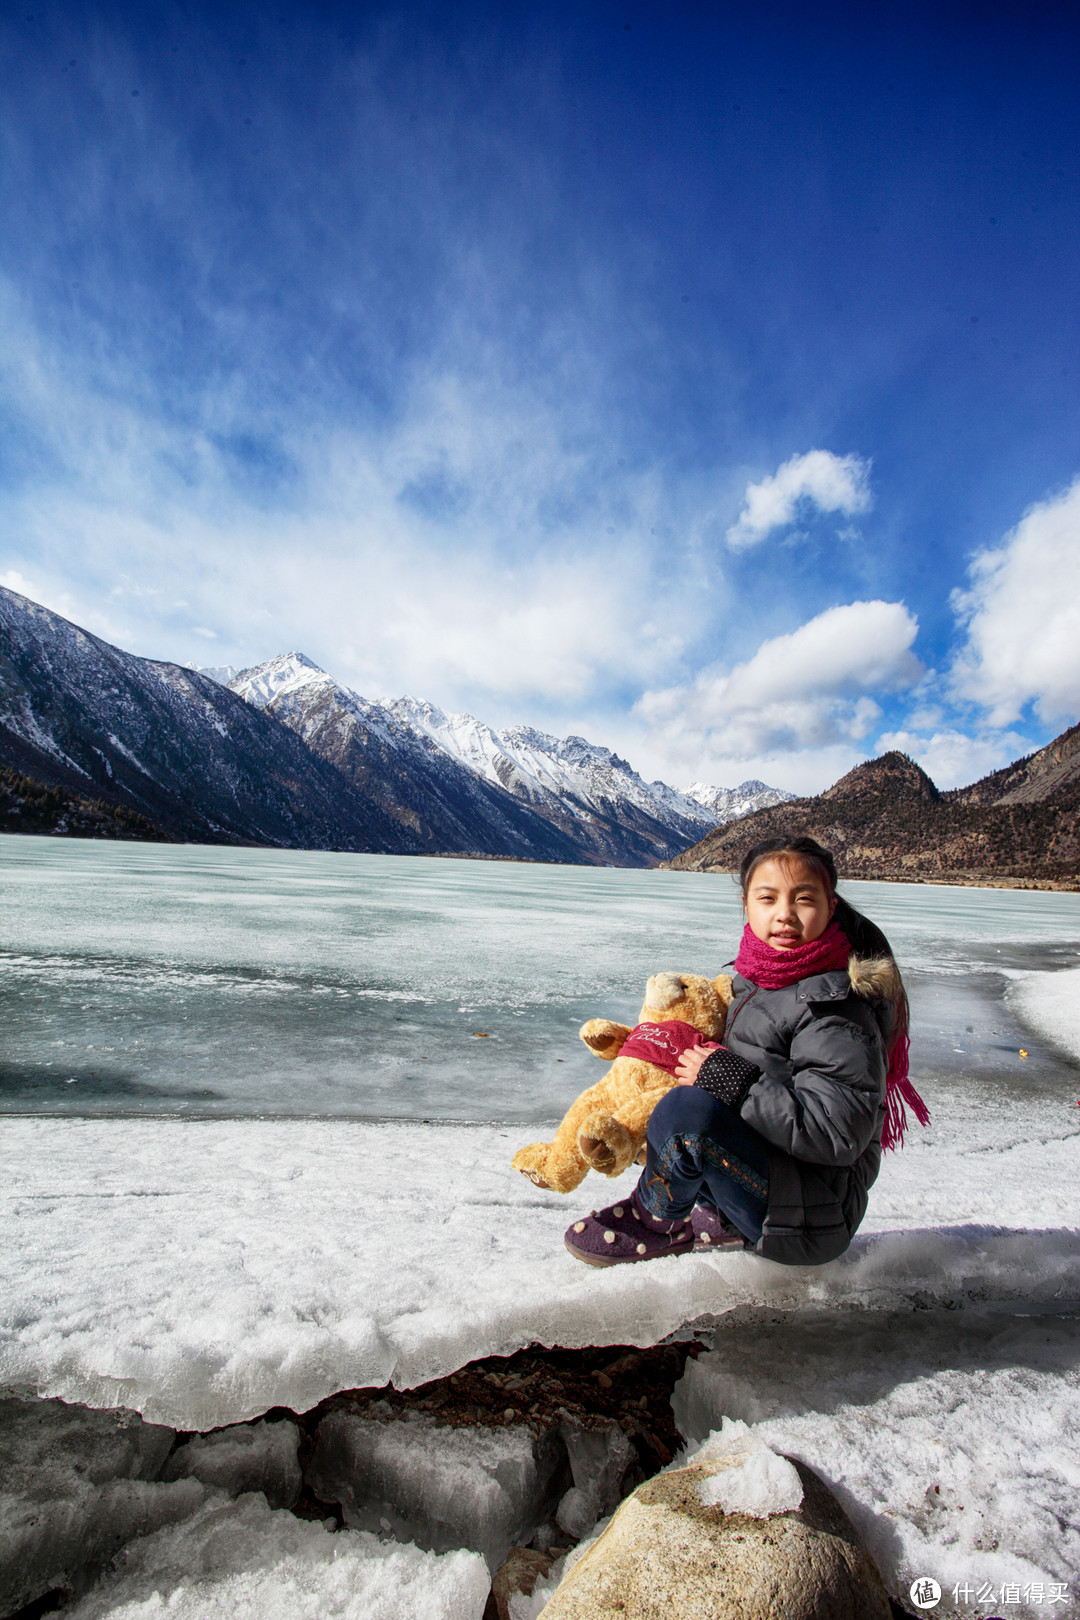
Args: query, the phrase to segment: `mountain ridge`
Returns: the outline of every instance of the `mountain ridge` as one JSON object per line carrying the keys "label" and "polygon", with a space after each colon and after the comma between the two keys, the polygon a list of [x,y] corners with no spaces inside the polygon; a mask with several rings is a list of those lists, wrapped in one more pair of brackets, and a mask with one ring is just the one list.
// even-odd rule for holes
{"label": "mountain ridge", "polygon": [[[518,858],[544,858],[649,867],[674,854],[716,823],[718,813],[661,782],[646,783],[615,751],[577,736],[558,738],[525,723],[496,729],[468,714],[447,712],[429,701],[406,696],[386,702],[367,699],[343,686],[305,655],[294,650],[238,673],[229,688],[296,730],[310,747],[377,796],[370,769],[377,759],[383,782],[401,799],[409,798],[409,783],[427,782],[426,809],[441,797],[443,805],[471,803],[473,816],[487,817],[485,837],[473,842],[471,853],[512,853]],[[445,820],[427,818],[424,837],[445,837]],[[765,794],[783,798],[782,791],[761,787]],[[391,796],[379,801],[394,814]]]}
{"label": "mountain ridge", "polygon": [[213,680],[183,666],[126,653],[25,597],[0,586],[0,761],[29,779],[134,811],[174,838],[208,843],[258,843],[281,847],[364,849],[409,853],[416,845],[291,733]]}
{"label": "mountain ridge", "polygon": [[[143,825],[170,839],[413,854],[431,854],[652,867],[700,837],[723,813],[660,782],[646,783],[617,752],[579,737],[557,738],[525,724],[495,730],[467,715],[453,715],[409,697],[380,705],[349,691],[299,651],[236,672],[219,665],[202,671],[128,653],[6,588],[0,595],[0,762],[32,784],[4,817],[7,828],[45,824],[81,837]],[[69,796],[64,810],[52,789]]]}
{"label": "mountain ridge", "polygon": [[822,793],[758,811],[739,822],[718,828],[664,865],[673,870],[724,872],[736,871],[745,848],[773,835],[809,835],[833,850],[841,875],[855,879],[970,883],[987,882],[1080,888],[1080,727],[1073,727],[1032,755],[961,789],[941,792],[914,759],[895,751],[861,763]]}

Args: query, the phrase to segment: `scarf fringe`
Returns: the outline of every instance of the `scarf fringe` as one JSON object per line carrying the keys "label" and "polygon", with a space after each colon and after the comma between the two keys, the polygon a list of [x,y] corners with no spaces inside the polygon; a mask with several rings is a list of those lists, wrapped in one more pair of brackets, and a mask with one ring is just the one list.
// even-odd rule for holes
{"label": "scarf fringe", "polygon": [[898,1026],[889,1053],[889,1066],[886,1081],[885,1120],[881,1139],[883,1151],[894,1151],[903,1147],[909,1124],[907,1113],[908,1106],[920,1125],[924,1127],[930,1124],[930,1111],[910,1080],[908,1074],[909,1044],[906,995],[897,1008]]}

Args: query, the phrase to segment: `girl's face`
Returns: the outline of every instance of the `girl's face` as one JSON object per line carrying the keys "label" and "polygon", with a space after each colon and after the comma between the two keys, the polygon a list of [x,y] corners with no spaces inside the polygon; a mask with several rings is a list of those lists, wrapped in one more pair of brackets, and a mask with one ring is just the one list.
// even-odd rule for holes
{"label": "girl's face", "polygon": [[753,871],[744,901],[747,921],[754,936],[778,950],[790,950],[817,940],[827,927],[837,904],[822,877],[796,855],[763,860]]}

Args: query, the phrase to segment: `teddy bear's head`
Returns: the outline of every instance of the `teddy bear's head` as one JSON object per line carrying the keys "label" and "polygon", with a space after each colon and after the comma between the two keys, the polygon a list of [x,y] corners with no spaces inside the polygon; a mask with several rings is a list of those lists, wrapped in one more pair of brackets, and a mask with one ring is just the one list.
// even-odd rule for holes
{"label": "teddy bear's head", "polygon": [[696,1027],[707,1039],[719,1040],[723,1034],[728,1007],[732,999],[732,979],[727,975],[721,975],[714,981],[698,975],[662,972],[654,975],[647,982],[639,1023],[661,1023],[667,1021],[681,1021]]}

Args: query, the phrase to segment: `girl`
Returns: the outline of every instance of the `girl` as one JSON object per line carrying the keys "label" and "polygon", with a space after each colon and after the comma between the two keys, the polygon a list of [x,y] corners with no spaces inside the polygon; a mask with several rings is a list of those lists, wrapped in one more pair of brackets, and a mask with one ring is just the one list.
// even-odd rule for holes
{"label": "girl", "polygon": [[845,1251],[865,1214],[869,1189],[878,1174],[882,1149],[902,1144],[906,1121],[904,1098],[924,1125],[930,1116],[907,1079],[907,998],[890,947],[882,931],[836,894],[836,867],[831,853],[809,837],[775,837],[753,847],[742,861],[740,877],[746,919],[723,1044],[703,1043],[685,1052],[676,1070],[677,1084],[658,1104],[649,1121],[645,1169],[631,1198],[574,1223],[565,1235],[568,1250],[590,1264],[611,1265],[704,1248],[749,1248],[784,1264],[820,1264]]}

